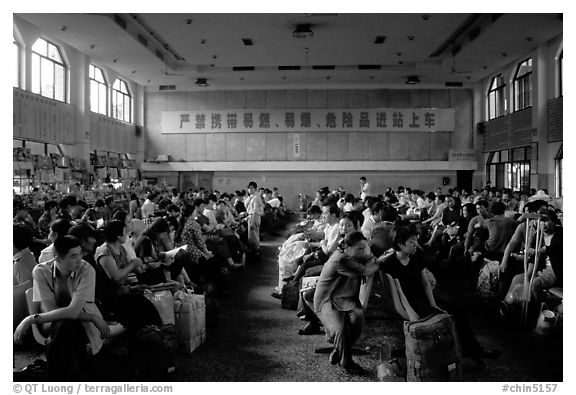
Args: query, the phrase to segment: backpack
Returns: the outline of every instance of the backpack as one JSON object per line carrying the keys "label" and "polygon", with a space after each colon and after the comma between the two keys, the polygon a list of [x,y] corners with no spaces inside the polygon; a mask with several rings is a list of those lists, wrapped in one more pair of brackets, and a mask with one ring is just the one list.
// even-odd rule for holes
{"label": "backpack", "polygon": [[485,264],[482,268],[479,273],[477,285],[478,292],[482,298],[486,300],[498,298],[499,287],[498,283],[499,277],[499,261],[493,261],[485,260]]}

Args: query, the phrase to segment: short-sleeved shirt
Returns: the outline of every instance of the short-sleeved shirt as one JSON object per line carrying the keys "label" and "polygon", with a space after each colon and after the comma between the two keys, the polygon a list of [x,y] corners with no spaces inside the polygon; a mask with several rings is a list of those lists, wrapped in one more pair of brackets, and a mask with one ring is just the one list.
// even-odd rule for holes
{"label": "short-sleeved shirt", "polygon": [[418,259],[417,255],[411,258],[407,265],[403,265],[398,259],[396,253],[388,255],[381,263],[380,267],[383,271],[399,281],[403,292],[408,302],[419,315],[418,306],[429,304],[422,281],[422,276],[421,274],[425,267],[421,259]]}
{"label": "short-sleeved shirt", "polygon": [[[95,298],[95,292],[96,274],[94,268],[83,260],[78,270],[71,273],[67,280],[68,290],[73,300],[75,298],[85,303],[83,309],[84,312],[95,315],[101,318],[103,317],[94,302]],[[33,269],[33,302],[41,302],[51,300],[57,301],[55,290],[56,277],[58,270],[54,259],[47,262],[39,264]],[[96,354],[101,348],[103,341],[100,336],[100,332],[92,322],[82,322],[88,337],[93,354]],[[59,309],[68,306],[58,306]]]}
{"label": "short-sleeved shirt", "polygon": [[329,225],[328,223],[324,229],[325,238],[323,239],[326,240],[326,245],[327,247],[331,245],[338,239],[340,235],[339,230],[339,224],[337,221],[334,225]]}
{"label": "short-sleeved shirt", "polygon": [[38,263],[43,263],[48,261],[54,259],[55,256],[54,253],[53,243],[41,251],[38,261]]}
{"label": "short-sleeved shirt", "polygon": [[13,255],[13,277],[17,280],[17,284],[21,284],[27,281],[32,280],[32,272],[37,263],[35,258],[33,254],[28,247]]}

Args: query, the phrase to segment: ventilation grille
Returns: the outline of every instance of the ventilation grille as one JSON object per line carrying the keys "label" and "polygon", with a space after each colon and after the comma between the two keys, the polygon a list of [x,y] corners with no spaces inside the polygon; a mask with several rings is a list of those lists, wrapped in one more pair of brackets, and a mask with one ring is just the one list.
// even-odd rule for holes
{"label": "ventilation grille", "polygon": [[147,47],[148,43],[147,39],[143,36],[141,34],[137,34],[137,38],[140,43],[145,47]]}
{"label": "ventilation grille", "polygon": [[461,82],[445,82],[445,86],[448,87],[462,87],[463,85],[463,83]]}
{"label": "ventilation grille", "polygon": [[127,24],[125,20],[119,16],[118,15],[114,15],[114,22],[125,30],[127,29]]}
{"label": "ventilation grille", "polygon": [[253,66],[235,66],[234,68],[233,66],[233,71],[254,71],[255,69],[255,67]]}
{"label": "ventilation grille", "polygon": [[159,91],[163,91],[176,90],[176,86],[174,85],[160,85],[159,87]]}
{"label": "ventilation grille", "polygon": [[242,41],[245,46],[252,46],[253,44],[253,43],[252,39],[247,38],[243,38]]}
{"label": "ventilation grille", "polygon": [[381,65],[358,65],[358,69],[361,70],[377,70],[381,69]]}
{"label": "ventilation grille", "polygon": [[299,70],[302,68],[299,66],[278,66],[278,70],[282,71],[285,70]]}
{"label": "ventilation grille", "polygon": [[335,69],[335,65],[315,65],[311,67],[313,68],[311,69],[316,70],[333,70]]}

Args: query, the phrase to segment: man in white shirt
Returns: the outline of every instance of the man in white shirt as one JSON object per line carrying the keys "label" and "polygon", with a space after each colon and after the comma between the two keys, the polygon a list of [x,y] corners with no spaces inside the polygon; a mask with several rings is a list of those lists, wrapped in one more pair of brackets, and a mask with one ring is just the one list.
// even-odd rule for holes
{"label": "man in white shirt", "polygon": [[143,220],[144,219],[155,216],[154,215],[155,209],[155,201],[158,195],[154,192],[149,192],[151,193],[148,193],[147,197],[141,208],[142,216]]}
{"label": "man in white shirt", "polygon": [[360,179],[361,190],[360,191],[360,199],[364,201],[366,197],[371,195],[370,184],[367,182],[366,177],[362,176]]}
{"label": "man in white shirt", "polygon": [[255,253],[259,252],[260,244],[260,228],[261,218],[264,213],[264,203],[262,199],[260,191],[257,188],[257,184],[253,180],[247,185],[249,195],[245,203],[248,216],[248,236],[249,246],[252,250]]}

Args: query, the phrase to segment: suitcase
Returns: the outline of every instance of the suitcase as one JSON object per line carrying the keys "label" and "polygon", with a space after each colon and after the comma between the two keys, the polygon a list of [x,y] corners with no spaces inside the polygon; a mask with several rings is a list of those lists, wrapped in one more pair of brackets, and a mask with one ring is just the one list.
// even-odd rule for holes
{"label": "suitcase", "polygon": [[204,296],[187,293],[179,290],[174,296],[174,309],[176,325],[176,336],[179,349],[187,353],[191,353],[206,341],[206,305]]}
{"label": "suitcase", "polygon": [[407,366],[407,381],[462,381],[462,354],[458,337],[455,328],[454,317],[448,314],[433,314],[416,321],[405,321],[404,326]]}

